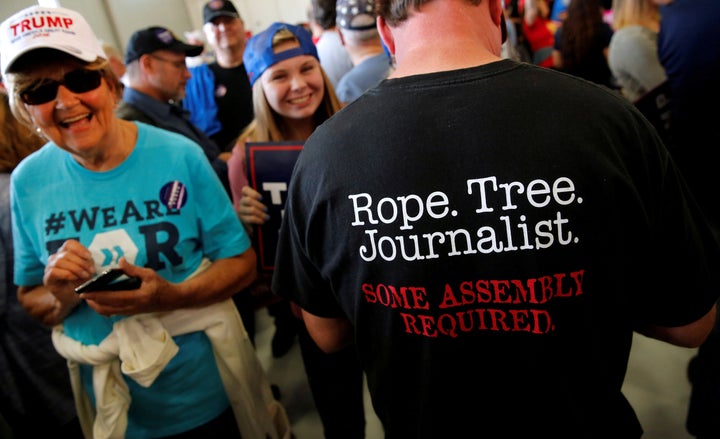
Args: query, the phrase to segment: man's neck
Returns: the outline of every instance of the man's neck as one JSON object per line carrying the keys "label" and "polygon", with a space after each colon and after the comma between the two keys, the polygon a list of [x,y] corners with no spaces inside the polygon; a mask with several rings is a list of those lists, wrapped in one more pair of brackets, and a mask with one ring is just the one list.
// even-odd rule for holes
{"label": "man's neck", "polygon": [[395,41],[395,56],[397,67],[390,77],[399,77],[433,72],[448,71],[477,66],[500,60],[501,41],[500,28],[493,22],[488,13],[488,6],[485,1],[476,7],[460,0],[451,0],[425,3],[420,12],[415,11],[405,23],[393,29]]}
{"label": "man's neck", "polygon": [[238,66],[242,64],[243,60],[243,53],[245,48],[245,44],[240,45],[226,48],[219,48],[215,50],[215,58],[219,66],[223,68],[233,68]]}
{"label": "man's neck", "polygon": [[170,104],[173,99],[165,95],[162,91],[157,88],[146,82],[140,81],[133,82],[131,81],[128,87],[144,94],[158,101],[163,103]]}

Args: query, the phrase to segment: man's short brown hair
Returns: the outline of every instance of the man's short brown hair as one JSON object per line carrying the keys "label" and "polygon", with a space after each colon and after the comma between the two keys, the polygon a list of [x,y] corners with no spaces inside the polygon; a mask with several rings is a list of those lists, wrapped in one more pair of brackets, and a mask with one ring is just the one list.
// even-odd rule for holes
{"label": "man's short brown hair", "polygon": [[[432,2],[434,0],[377,0],[377,10],[378,16],[382,17],[387,23],[394,26],[404,21],[408,18],[410,11],[415,10],[419,10],[424,4]],[[466,0],[469,4],[478,5],[483,0]]]}

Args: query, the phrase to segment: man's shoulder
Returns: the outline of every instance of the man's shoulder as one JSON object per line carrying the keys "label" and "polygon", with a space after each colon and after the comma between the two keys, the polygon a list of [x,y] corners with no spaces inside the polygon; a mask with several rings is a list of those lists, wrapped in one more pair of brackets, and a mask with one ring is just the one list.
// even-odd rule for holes
{"label": "man's shoulder", "polygon": [[118,104],[115,110],[115,114],[120,118],[125,120],[129,120],[140,121],[153,125],[154,124],[153,120],[149,116],[149,115],[142,111],[135,105],[127,101],[123,100]]}
{"label": "man's shoulder", "polygon": [[331,45],[342,44],[339,35],[338,31],[334,28],[328,29],[323,31],[318,40],[316,44],[321,46],[326,45]]}
{"label": "man's shoulder", "polygon": [[334,30],[330,30],[323,33],[316,44],[317,51],[321,60],[323,53],[326,57],[331,56],[339,57],[341,54],[345,56],[349,59],[349,56],[340,39],[338,32]]}
{"label": "man's shoulder", "polygon": [[145,122],[141,120],[133,120],[136,124],[138,128],[138,142],[156,147],[166,145],[172,145],[172,150],[178,152],[183,148],[197,149],[204,157],[204,153],[197,143],[183,134],[153,123]]}

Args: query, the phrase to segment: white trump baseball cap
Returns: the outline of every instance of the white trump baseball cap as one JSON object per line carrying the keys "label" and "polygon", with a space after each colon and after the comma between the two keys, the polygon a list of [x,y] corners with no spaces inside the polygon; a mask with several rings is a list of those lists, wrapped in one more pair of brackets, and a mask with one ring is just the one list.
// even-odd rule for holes
{"label": "white trump baseball cap", "polygon": [[107,58],[97,37],[83,16],[75,11],[60,7],[31,6],[16,13],[8,18],[0,24],[0,62],[3,75],[11,70],[13,63],[23,55],[35,49],[48,48],[64,52],[86,62],[93,62],[99,57],[107,60]]}

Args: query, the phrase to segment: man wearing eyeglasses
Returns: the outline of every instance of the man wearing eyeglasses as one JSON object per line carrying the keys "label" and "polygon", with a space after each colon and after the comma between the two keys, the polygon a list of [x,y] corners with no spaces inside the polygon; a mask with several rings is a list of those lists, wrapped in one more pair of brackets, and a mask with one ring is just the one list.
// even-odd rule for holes
{"label": "man wearing eyeglasses", "polygon": [[184,135],[200,145],[221,181],[230,195],[226,162],[220,158],[220,150],[215,142],[190,121],[190,113],[179,104],[185,96],[185,87],[191,76],[185,62],[185,58],[199,56],[204,47],[185,43],[178,39],[171,30],[156,25],[136,31],[131,37],[127,46],[125,58],[127,83],[123,93],[123,98],[115,112],[122,119],[140,121]]}

